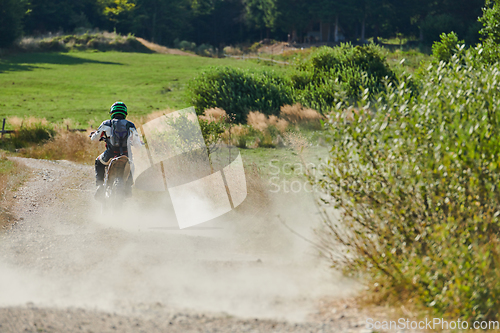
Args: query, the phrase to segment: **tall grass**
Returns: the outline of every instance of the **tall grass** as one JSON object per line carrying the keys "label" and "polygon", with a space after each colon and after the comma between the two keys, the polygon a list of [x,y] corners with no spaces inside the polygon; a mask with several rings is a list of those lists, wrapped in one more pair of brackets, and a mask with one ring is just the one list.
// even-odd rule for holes
{"label": "tall grass", "polygon": [[37,37],[23,37],[14,46],[16,50],[27,52],[62,52],[72,50],[81,50],[94,49],[102,51],[118,50],[119,51],[146,52],[151,52],[131,34],[124,36],[118,34],[114,32],[102,32],[96,31],[94,32],[86,32],[82,34],[67,35],[61,34],[54,34]]}
{"label": "tall grass", "polygon": [[313,129],[317,130],[321,128],[321,121],[323,117],[320,113],[315,110],[308,108],[304,108],[300,103],[292,105],[286,105],[281,107],[280,117],[297,126],[305,127],[309,129]]}
{"label": "tall grass", "polygon": [[88,136],[90,131],[86,133],[61,131],[56,136],[46,143],[39,145],[33,145],[19,150],[19,155],[26,157],[42,159],[59,160],[68,160],[80,163],[89,164],[93,164],[95,159],[105,148],[103,143],[97,143],[90,141]]}

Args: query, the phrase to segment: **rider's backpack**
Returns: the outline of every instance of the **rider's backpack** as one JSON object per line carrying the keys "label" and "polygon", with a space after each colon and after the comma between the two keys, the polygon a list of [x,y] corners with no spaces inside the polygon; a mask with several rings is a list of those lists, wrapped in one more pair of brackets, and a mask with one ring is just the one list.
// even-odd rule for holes
{"label": "rider's backpack", "polygon": [[111,119],[111,136],[109,142],[113,148],[118,148],[121,152],[124,147],[126,150],[129,131],[127,125],[128,121],[124,119]]}

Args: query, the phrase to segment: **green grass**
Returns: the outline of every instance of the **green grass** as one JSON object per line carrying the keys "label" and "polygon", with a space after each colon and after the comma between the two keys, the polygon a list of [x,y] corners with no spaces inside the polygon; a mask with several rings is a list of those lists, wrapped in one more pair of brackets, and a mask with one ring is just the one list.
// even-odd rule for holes
{"label": "green grass", "polygon": [[[412,73],[422,65],[422,63],[430,63],[432,60],[432,56],[428,54],[423,53],[415,49],[410,50],[396,50],[392,52],[388,52],[387,56],[387,60],[390,66],[393,67],[401,65],[407,72]],[[401,61],[404,59],[404,62]]]}
{"label": "green grass", "polygon": [[0,175],[2,174],[6,174],[12,171],[15,165],[14,166],[14,162],[11,161],[6,159],[0,159]]}
{"label": "green grass", "polygon": [[52,122],[59,122],[64,119],[71,119],[85,126],[91,121],[99,123],[108,116],[107,111],[112,103],[118,100],[124,101],[128,106],[130,114],[141,115],[168,108],[180,109],[189,106],[185,98],[184,88],[189,80],[195,77],[201,72],[213,66],[229,66],[243,68],[263,68],[257,63],[231,59],[220,59],[172,55],[114,52],[70,52],[66,53],[26,53],[0,58],[0,117],[17,116],[33,116],[45,118]]}
{"label": "green grass", "polygon": [[266,179],[277,177],[281,179],[304,179],[304,175],[306,171],[301,161],[303,161],[311,166],[318,166],[321,162],[320,158],[324,158],[328,156],[328,149],[324,147],[312,147],[304,150],[301,157],[295,150],[288,148],[266,148],[244,149],[239,150],[242,156],[242,159],[245,165],[254,166],[258,169],[259,174]]}

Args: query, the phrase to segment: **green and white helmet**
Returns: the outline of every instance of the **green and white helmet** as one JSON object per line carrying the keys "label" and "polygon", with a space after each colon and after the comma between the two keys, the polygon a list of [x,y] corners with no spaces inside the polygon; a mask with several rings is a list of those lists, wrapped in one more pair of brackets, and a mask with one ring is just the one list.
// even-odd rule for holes
{"label": "green and white helmet", "polygon": [[121,114],[125,117],[128,115],[127,110],[127,106],[122,102],[115,102],[111,107],[109,112],[112,118],[116,114]]}

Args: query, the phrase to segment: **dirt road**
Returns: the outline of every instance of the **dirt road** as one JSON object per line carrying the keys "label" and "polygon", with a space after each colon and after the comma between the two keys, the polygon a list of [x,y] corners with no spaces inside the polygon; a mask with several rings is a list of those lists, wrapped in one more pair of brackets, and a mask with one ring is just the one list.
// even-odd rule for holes
{"label": "dirt road", "polygon": [[275,215],[280,215],[291,228],[310,238],[311,230],[319,221],[309,197],[302,194],[275,195],[263,201],[250,197],[236,210],[214,221],[189,229],[179,230],[167,195],[136,192],[120,215],[101,215],[99,205],[93,200],[93,171],[91,167],[64,161],[53,162],[41,160],[18,159],[32,169],[32,178],[14,193],[15,203],[13,210],[19,221],[11,229],[0,235],[0,332],[331,332],[364,330],[363,318],[351,312],[334,311],[330,316],[319,316],[321,300],[348,297],[356,291],[357,286],[328,267],[308,244],[284,228]]}

